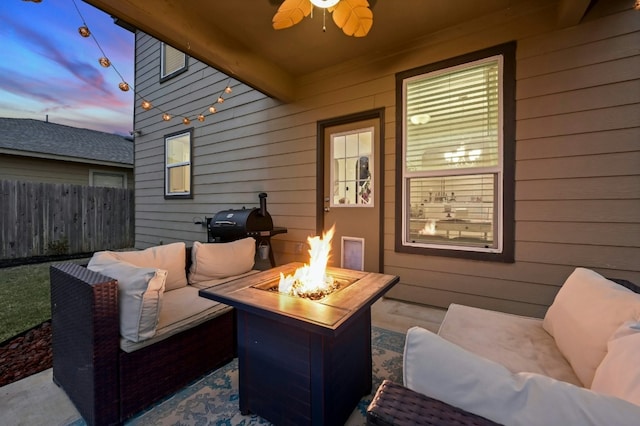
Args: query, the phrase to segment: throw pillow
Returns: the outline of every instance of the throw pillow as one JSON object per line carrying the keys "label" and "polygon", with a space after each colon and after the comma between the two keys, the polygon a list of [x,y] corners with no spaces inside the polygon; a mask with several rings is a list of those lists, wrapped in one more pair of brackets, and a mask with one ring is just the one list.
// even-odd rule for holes
{"label": "throw pillow", "polygon": [[137,342],[147,339],[155,335],[161,309],[167,271],[159,269],[139,267],[123,261],[115,261],[109,264],[89,265],[88,269],[118,280],[118,291],[120,334],[126,339]]}
{"label": "throw pillow", "polygon": [[201,282],[215,279],[219,279],[241,274],[247,272],[253,268],[255,260],[255,239],[248,237],[243,239],[226,243],[208,243],[194,242],[192,249],[192,262],[189,273],[189,284],[195,284]]}
{"label": "throw pillow", "polygon": [[622,398],[640,406],[640,369],[637,358],[640,353],[640,331],[636,322],[625,322],[616,332],[608,344],[607,354],[596,370],[591,389],[594,391]]}
{"label": "throw pillow", "polygon": [[625,321],[640,321],[640,295],[633,292],[607,279],[595,272],[584,268],[576,268],[564,283],[546,314],[543,321],[543,328],[552,335],[558,348],[570,364],[585,387],[590,388],[596,370],[606,355],[608,341],[614,333]]}
{"label": "throw pillow", "polygon": [[187,286],[186,269],[186,246],[184,242],[177,242],[164,245],[151,247],[144,250],[128,251],[124,252],[110,251],[97,252],[92,259],[94,264],[105,263],[110,263],[114,260],[121,260],[140,267],[163,269],[167,271],[167,277],[165,286],[167,291]]}
{"label": "throw pillow", "polygon": [[466,350],[425,329],[414,327],[407,332],[403,365],[405,386],[415,391],[491,420],[497,423],[511,426],[592,425],[624,426],[637,423],[640,413],[640,407],[618,398],[596,393],[590,390],[535,373],[512,373],[502,366]]}

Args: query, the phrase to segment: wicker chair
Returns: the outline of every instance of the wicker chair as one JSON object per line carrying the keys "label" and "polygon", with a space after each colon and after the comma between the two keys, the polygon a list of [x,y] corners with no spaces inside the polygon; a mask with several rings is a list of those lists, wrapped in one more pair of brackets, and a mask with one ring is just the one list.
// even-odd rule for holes
{"label": "wicker chair", "polygon": [[[367,409],[367,425],[372,426],[449,425],[484,426],[497,425],[497,423],[441,401],[412,390],[389,380],[384,380],[377,390],[375,395]],[[608,279],[640,295],[640,286],[624,279],[610,278]]]}
{"label": "wicker chair", "polygon": [[[197,326],[130,353],[120,350],[117,281],[73,263],[67,263],[50,266],[51,292],[53,368],[53,381],[65,391],[88,425],[105,425],[120,424],[128,418],[181,388],[210,371],[232,360],[236,353],[235,310],[230,310]],[[191,255],[187,250],[188,264]]]}
{"label": "wicker chair", "polygon": [[438,426],[447,425],[470,426],[494,426],[499,424],[445,403],[439,400],[428,397],[389,380],[384,380],[378,389],[367,410],[367,425],[372,426]]}

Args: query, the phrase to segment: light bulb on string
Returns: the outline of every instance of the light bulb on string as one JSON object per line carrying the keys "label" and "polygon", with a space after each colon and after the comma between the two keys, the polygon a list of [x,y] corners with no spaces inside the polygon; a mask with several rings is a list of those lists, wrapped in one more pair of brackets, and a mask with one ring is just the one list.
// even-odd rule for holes
{"label": "light bulb on string", "polygon": [[78,30],[79,34],[83,37],[86,38],[90,36],[91,34],[91,33],[88,27],[84,25],[78,28]]}
{"label": "light bulb on string", "polygon": [[[151,102],[141,97],[136,91],[134,87],[129,85],[109,59],[96,38],[90,30],[81,12],[76,3],[76,0],[72,1],[79,16],[82,21],[82,25],[78,29],[78,33],[84,38],[92,37],[102,55],[98,60],[99,64],[105,68],[112,67],[119,77],[121,81],[117,86],[124,92],[133,90],[135,97],[141,98],[140,106],[143,110],[148,111],[154,107]],[[221,94],[217,98],[216,104],[222,104],[225,100],[222,94],[232,94],[232,88],[230,84],[231,79],[229,79],[226,86]],[[337,2],[340,0],[318,0],[323,7],[327,7],[333,2]],[[169,121],[174,117],[167,112],[162,112],[162,121]],[[203,112],[194,118],[201,122],[205,122],[206,118]],[[218,113],[215,104],[209,107],[208,111],[212,114]],[[191,124],[191,120],[187,117],[182,117],[182,123],[186,125]],[[22,1],[30,1],[35,3],[39,3],[43,0],[24,0]]]}

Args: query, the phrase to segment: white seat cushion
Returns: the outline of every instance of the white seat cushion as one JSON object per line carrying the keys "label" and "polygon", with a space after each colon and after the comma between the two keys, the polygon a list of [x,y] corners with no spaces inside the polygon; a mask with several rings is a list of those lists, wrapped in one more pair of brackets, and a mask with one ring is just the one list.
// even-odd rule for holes
{"label": "white seat cushion", "polygon": [[584,426],[625,426],[637,424],[640,414],[640,407],[618,398],[596,393],[590,390],[534,373],[511,373],[503,366],[466,350],[425,329],[414,327],[408,330],[405,346],[403,366],[405,386],[415,391],[504,425],[519,426],[577,425]]}
{"label": "white seat cushion", "polygon": [[199,289],[203,289],[215,286],[224,283],[237,279],[243,278],[260,272],[259,270],[250,270],[250,271],[237,275],[229,277],[213,279],[202,281],[197,282],[189,285]]}
{"label": "white seat cushion", "polygon": [[438,334],[447,340],[454,343],[467,350],[505,366],[511,373],[528,372],[537,373],[580,386],[583,386],[571,366],[558,349],[554,340],[542,327],[542,319],[521,316],[461,305],[451,304],[442,323]]}
{"label": "white seat cushion", "polygon": [[227,312],[232,309],[227,305],[198,296],[198,289],[192,286],[187,286],[181,288],[165,292],[156,334],[152,338],[139,342],[134,342],[123,338],[120,342],[121,349],[128,353],[150,345],[202,323],[212,318]]}

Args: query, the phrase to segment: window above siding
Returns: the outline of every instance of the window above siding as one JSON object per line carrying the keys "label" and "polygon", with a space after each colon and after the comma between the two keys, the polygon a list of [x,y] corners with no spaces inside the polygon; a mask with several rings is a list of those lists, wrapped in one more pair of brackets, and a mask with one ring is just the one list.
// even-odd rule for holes
{"label": "window above siding", "polygon": [[187,70],[187,55],[179,50],[174,48],[171,46],[161,42],[161,81],[163,81],[181,73]]}
{"label": "window above siding", "polygon": [[192,198],[191,179],[192,170],[191,163],[191,150],[192,128],[191,130],[172,134],[165,137],[165,198]]}
{"label": "window above siding", "polygon": [[514,115],[514,44],[508,44],[425,67],[397,74],[398,108],[398,136],[397,193],[401,195],[397,207],[396,251],[490,260],[513,261]]}
{"label": "window above siding", "polygon": [[127,188],[127,177],[126,173],[116,172],[110,172],[94,170],[90,170],[90,175],[89,179],[90,183],[90,186],[108,187],[119,188]]}

